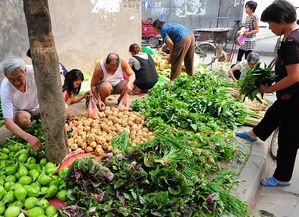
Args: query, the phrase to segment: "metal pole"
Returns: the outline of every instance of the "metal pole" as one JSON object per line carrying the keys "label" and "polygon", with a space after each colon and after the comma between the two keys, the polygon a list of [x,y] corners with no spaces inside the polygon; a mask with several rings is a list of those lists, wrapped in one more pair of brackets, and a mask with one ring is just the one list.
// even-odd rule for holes
{"label": "metal pole", "polygon": [[218,28],[219,23],[219,19],[220,11],[222,3],[222,0],[219,0],[219,4],[217,17],[216,28]]}

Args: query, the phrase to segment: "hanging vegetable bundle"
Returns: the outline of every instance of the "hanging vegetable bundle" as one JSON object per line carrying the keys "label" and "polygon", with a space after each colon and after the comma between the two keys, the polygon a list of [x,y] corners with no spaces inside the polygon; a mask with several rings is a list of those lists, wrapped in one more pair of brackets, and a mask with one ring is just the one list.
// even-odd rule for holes
{"label": "hanging vegetable bundle", "polygon": [[262,102],[260,98],[258,97],[259,89],[260,85],[265,85],[266,88],[270,86],[271,86],[274,81],[276,76],[270,67],[267,67],[260,62],[258,62],[255,67],[247,72],[245,76],[238,81],[238,85],[240,89],[240,94],[245,96],[244,97],[244,101],[246,97],[247,97],[252,100],[256,99],[260,102]]}

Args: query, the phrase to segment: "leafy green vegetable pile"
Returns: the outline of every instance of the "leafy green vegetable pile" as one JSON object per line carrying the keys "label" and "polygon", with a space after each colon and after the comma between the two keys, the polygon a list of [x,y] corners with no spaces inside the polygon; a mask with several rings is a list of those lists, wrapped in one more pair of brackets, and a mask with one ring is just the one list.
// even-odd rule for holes
{"label": "leafy green vegetable pile", "polygon": [[256,95],[259,93],[259,89],[260,85],[265,85],[266,88],[270,86],[274,81],[276,76],[275,75],[271,67],[262,66],[262,62],[258,62],[255,67],[247,72],[243,78],[242,78],[238,81],[238,85],[240,88],[240,94],[245,96],[252,100],[256,99],[257,100],[261,102],[261,99]]}
{"label": "leafy green vegetable pile", "polygon": [[231,170],[221,167],[220,163],[224,161],[235,161],[244,160],[244,155],[238,151],[236,145],[232,140],[232,130],[234,126],[243,122],[247,112],[241,109],[241,103],[225,92],[232,86],[211,71],[207,70],[192,77],[182,76],[174,82],[155,87],[148,98],[135,102],[134,109],[140,111],[147,117],[148,125],[155,130],[155,139],[146,143],[133,147],[128,144],[128,132],[124,132],[114,139],[114,146],[121,150],[120,154],[110,154],[98,163],[90,159],[77,160],[71,167],[65,181],[68,188],[68,207],[60,212],[65,216],[218,216],[223,215],[248,216],[247,205],[242,201],[230,195],[229,191],[236,182],[236,174]]}
{"label": "leafy green vegetable pile", "polygon": [[68,188],[69,207],[61,210],[61,214],[67,216],[164,216],[217,216],[221,214],[234,214],[237,216],[245,216],[247,212],[247,207],[245,203],[235,198],[228,193],[230,188],[234,182],[232,173],[224,169],[219,173],[207,179],[207,174],[215,164],[212,158],[204,154],[205,150],[197,149],[197,142],[192,143],[191,135],[181,135],[159,134],[154,140],[127,150],[122,154],[106,156],[100,163],[96,163],[90,158],[86,158],[82,160],[76,160],[69,169],[69,172],[65,180]]}
{"label": "leafy green vegetable pile", "polygon": [[220,131],[229,128],[231,129],[238,124],[245,122],[246,113],[242,108],[241,103],[230,95],[226,90],[231,88],[232,84],[209,70],[205,70],[196,74],[193,77],[183,76],[171,83],[166,84],[163,86],[156,86],[151,92],[149,97],[142,100],[135,101],[133,106],[135,110],[139,111],[149,119],[149,126],[155,128],[166,124],[176,128],[180,128],[188,130],[192,130],[198,132],[207,132]]}

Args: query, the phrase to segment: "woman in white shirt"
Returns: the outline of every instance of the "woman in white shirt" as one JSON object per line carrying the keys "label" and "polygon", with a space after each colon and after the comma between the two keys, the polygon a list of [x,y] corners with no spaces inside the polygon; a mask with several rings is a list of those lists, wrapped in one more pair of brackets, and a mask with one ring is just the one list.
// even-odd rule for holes
{"label": "woman in white shirt", "polygon": [[240,62],[236,64],[231,67],[228,73],[229,77],[235,82],[240,78],[244,76],[250,69],[253,69],[256,64],[259,60],[260,58],[258,54],[254,52],[252,52],[248,54],[247,59]]}

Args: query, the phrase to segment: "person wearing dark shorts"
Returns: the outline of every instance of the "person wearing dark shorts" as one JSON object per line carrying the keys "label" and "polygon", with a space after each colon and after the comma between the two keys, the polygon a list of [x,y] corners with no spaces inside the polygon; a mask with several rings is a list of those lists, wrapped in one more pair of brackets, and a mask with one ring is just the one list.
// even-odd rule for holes
{"label": "person wearing dark shorts", "polygon": [[[125,59],[120,57],[117,53],[110,53],[106,58],[98,63],[95,67],[91,82],[91,90],[93,95],[97,101],[97,105],[101,111],[105,109],[105,102],[106,98],[112,94],[120,94],[118,100],[119,108],[123,109],[128,110],[130,106],[129,98],[128,94],[133,90],[133,85],[135,80],[135,76],[134,72],[129,65]],[[124,75],[126,75],[128,79],[124,80]]]}

